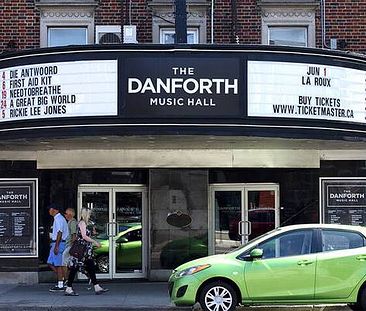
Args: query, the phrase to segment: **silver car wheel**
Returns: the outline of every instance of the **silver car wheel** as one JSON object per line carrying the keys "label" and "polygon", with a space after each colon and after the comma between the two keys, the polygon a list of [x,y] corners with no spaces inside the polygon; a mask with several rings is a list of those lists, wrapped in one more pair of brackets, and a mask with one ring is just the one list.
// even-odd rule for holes
{"label": "silver car wheel", "polygon": [[232,306],[233,300],[233,298],[229,290],[224,287],[220,286],[215,286],[208,290],[205,296],[205,304],[208,310],[213,311],[225,311],[229,310]]}

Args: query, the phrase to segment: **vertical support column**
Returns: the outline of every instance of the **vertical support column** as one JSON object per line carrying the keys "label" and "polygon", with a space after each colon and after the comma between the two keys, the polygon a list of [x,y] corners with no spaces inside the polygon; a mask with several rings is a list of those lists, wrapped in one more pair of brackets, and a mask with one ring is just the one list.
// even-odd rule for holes
{"label": "vertical support column", "polygon": [[186,4],[186,0],[175,0],[175,35],[176,33],[175,39],[175,43],[187,43],[187,17]]}
{"label": "vertical support column", "polygon": [[[196,169],[151,169],[150,174],[150,239],[151,243],[150,254],[150,280],[167,280],[170,274],[172,269],[181,264],[190,260],[208,255],[208,170]],[[175,215],[175,224],[167,221],[167,215]],[[190,218],[191,222],[187,225],[187,223],[181,223],[179,217]]]}

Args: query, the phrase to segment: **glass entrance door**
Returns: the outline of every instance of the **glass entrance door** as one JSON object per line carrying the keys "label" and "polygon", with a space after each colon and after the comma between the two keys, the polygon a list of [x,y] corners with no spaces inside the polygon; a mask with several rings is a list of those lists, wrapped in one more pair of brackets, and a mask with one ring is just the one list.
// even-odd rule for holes
{"label": "glass entrance door", "polygon": [[99,278],[121,278],[146,277],[145,257],[144,228],[144,211],[146,204],[146,189],[142,186],[79,185],[79,213],[82,207],[90,208],[93,211],[91,217],[94,236],[100,243],[102,247],[94,249],[95,257],[97,268],[97,274]]}
{"label": "glass entrance door", "polygon": [[223,253],[240,245],[246,243],[252,239],[279,226],[279,186],[275,184],[226,184],[224,185],[212,185],[211,190],[212,214],[214,227],[212,231],[214,232],[212,240],[212,245],[213,253]]}

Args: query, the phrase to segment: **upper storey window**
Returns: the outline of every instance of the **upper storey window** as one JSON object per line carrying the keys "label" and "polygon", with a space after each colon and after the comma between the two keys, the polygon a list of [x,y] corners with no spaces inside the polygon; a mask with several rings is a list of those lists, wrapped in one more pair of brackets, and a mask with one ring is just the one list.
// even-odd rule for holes
{"label": "upper storey window", "polygon": [[[174,43],[175,33],[174,27],[175,21],[175,0],[146,0],[153,15],[152,24],[152,31],[153,43],[171,44]],[[187,0],[187,44],[203,43],[207,43],[207,12],[210,4],[205,0]]]}
{"label": "upper storey window", "polygon": [[84,45],[88,43],[87,32],[87,27],[48,27],[48,35],[47,42],[49,47],[61,46],[72,45]]}
{"label": "upper storey window", "polygon": [[40,12],[40,47],[48,47],[72,45],[94,44],[94,11],[97,4],[96,0],[76,0],[72,1],[68,0],[39,0],[36,2]]}
{"label": "upper storey window", "polygon": [[262,18],[262,44],[294,46],[301,47],[316,47],[315,24],[315,13],[319,2],[312,0],[258,0],[258,4],[261,8]]}
{"label": "upper storey window", "polygon": [[268,45],[286,45],[291,46],[306,47],[308,46],[308,42],[307,27],[282,27],[277,26],[273,27],[268,27]]}
{"label": "upper storey window", "polygon": [[[161,28],[160,31],[160,43],[165,44],[174,44],[175,42],[175,29],[169,28]],[[199,43],[199,29],[195,28],[197,29],[187,29],[187,43],[190,44],[195,44]]]}

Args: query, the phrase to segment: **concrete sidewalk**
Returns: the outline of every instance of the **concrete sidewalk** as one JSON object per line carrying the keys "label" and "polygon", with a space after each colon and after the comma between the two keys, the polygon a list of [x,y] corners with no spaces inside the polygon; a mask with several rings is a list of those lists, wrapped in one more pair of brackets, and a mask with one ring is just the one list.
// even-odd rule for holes
{"label": "concrete sidewalk", "polygon": [[[119,283],[103,283],[101,284],[110,291],[102,295],[95,295],[93,290],[88,290],[89,286],[85,283],[74,283],[74,289],[80,296],[70,297],[66,296],[62,293],[50,293],[49,288],[54,284],[20,285],[0,285],[0,310],[29,310],[33,311],[52,310],[86,311],[103,310],[112,311],[117,310],[121,311],[128,310],[149,310],[180,311],[191,310],[191,308],[174,307],[170,302],[167,290],[167,283],[163,282],[141,282]],[[274,310],[317,311],[341,311],[351,310],[346,306],[306,306],[298,307],[293,306],[289,307],[241,307],[237,310],[244,311],[270,311]]]}
{"label": "concrete sidewalk", "polygon": [[170,303],[168,291],[167,283],[153,283],[149,282],[139,283],[103,283],[101,285],[110,291],[102,295],[95,295],[94,290],[90,290],[87,283],[74,283],[74,289],[80,295],[74,297],[64,296],[63,292],[50,293],[49,289],[53,284],[19,285],[0,285],[0,310],[84,310],[167,310],[178,310]]}

